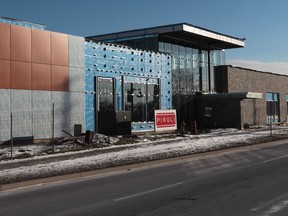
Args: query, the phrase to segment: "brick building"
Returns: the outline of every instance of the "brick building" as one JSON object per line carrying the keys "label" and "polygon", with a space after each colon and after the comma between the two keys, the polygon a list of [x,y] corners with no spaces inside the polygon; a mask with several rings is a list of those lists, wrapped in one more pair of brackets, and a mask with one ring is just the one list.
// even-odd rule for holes
{"label": "brick building", "polygon": [[[217,94],[209,95],[202,95],[201,108],[201,114],[203,118],[199,119],[203,127],[231,127],[242,128],[246,125],[263,125],[278,122],[287,122],[288,76],[277,74],[236,67],[224,65],[215,68],[215,82]],[[213,114],[209,117],[205,116],[205,110],[208,106],[211,109]]]}

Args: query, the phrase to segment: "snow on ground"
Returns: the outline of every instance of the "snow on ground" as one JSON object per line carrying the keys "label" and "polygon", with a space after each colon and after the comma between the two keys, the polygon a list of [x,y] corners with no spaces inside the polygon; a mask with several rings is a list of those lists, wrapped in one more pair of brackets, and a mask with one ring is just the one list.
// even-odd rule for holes
{"label": "snow on ground", "polygon": [[[106,152],[96,153],[93,155],[64,160],[45,163],[36,163],[37,159],[42,158],[48,158],[56,155],[51,155],[37,156],[33,158],[25,159],[20,159],[8,161],[0,161],[0,167],[3,165],[23,161],[23,166],[1,170],[0,175],[0,180],[5,183],[24,180],[76,172],[130,163],[134,163],[183,155],[230,147],[241,144],[247,145],[253,143],[255,143],[254,140],[270,136],[270,132],[266,130],[264,131],[241,131],[233,129],[227,129],[225,130],[214,130],[208,133],[197,135],[187,135],[184,137],[164,138],[156,141],[151,141],[151,136],[144,136],[140,137],[140,141],[141,142],[123,145],[125,148],[119,150],[119,145],[111,145],[107,147],[100,148],[110,150]],[[38,155],[47,146],[43,145],[33,145],[16,147],[13,149],[16,155],[17,149],[18,148],[23,151],[28,152],[33,155]],[[273,134],[286,134],[288,131],[288,127],[273,130]],[[9,146],[4,148],[0,147],[0,154],[9,154]],[[35,165],[24,166],[26,160],[35,160]],[[76,152],[62,153],[59,155],[70,154],[76,154]],[[88,150],[82,150],[81,152],[86,152],[95,151],[95,149]]]}

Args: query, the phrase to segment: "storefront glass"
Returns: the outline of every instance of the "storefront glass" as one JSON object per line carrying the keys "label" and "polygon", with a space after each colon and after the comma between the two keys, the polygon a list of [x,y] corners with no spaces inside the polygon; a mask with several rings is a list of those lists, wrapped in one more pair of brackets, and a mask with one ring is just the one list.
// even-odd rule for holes
{"label": "storefront glass", "polygon": [[156,79],[152,79],[132,77],[125,77],[125,99],[124,97],[125,103],[125,111],[131,111],[131,118],[132,122],[147,122],[154,121],[154,110],[159,108],[159,81]]}
{"label": "storefront glass", "polygon": [[159,42],[159,51],[171,54],[173,56],[172,69],[173,90],[174,94],[182,93],[180,94],[190,95],[195,94],[195,92],[211,93],[215,93],[214,72],[214,66],[225,64],[225,55],[223,50],[215,50],[211,51],[195,49],[187,46],[172,44],[165,42]]}

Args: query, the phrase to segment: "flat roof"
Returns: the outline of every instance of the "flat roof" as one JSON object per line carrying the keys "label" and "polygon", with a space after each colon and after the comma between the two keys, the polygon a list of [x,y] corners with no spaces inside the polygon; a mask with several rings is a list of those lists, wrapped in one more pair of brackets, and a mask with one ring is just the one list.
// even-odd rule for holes
{"label": "flat roof", "polygon": [[30,22],[25,21],[13,18],[6,17],[0,16],[0,20],[3,22],[7,21],[7,22],[11,21],[9,22],[14,22],[15,24],[18,23],[28,24],[31,25],[38,26],[44,29],[45,28],[48,26],[44,26],[46,25],[36,23]]}
{"label": "flat roof", "polygon": [[180,41],[191,43],[203,47],[215,49],[221,49],[240,48],[245,46],[245,39],[238,38],[206,29],[201,27],[195,26],[188,23],[180,23],[176,24],[154,27],[150,28],[138,29],[128,31],[124,31],[108,34],[98,35],[86,37],[87,40],[112,42],[116,42],[125,39],[141,37],[158,36],[158,37],[169,38],[174,41]]}

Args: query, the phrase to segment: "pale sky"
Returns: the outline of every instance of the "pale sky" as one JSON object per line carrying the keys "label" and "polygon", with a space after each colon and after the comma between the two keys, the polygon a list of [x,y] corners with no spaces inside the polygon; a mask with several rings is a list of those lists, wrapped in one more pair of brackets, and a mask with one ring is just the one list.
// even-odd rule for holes
{"label": "pale sky", "polygon": [[280,0],[269,1],[257,0],[186,0],[92,0],[24,0],[0,0],[1,5],[0,10],[0,16],[8,17],[46,25],[48,30],[81,36],[88,36],[141,28],[185,22],[221,33],[240,38],[246,38],[246,47],[238,49],[227,50],[226,55],[227,64],[260,70],[279,73],[288,73],[288,30],[287,26],[288,16],[287,10],[288,6],[288,1]]}

